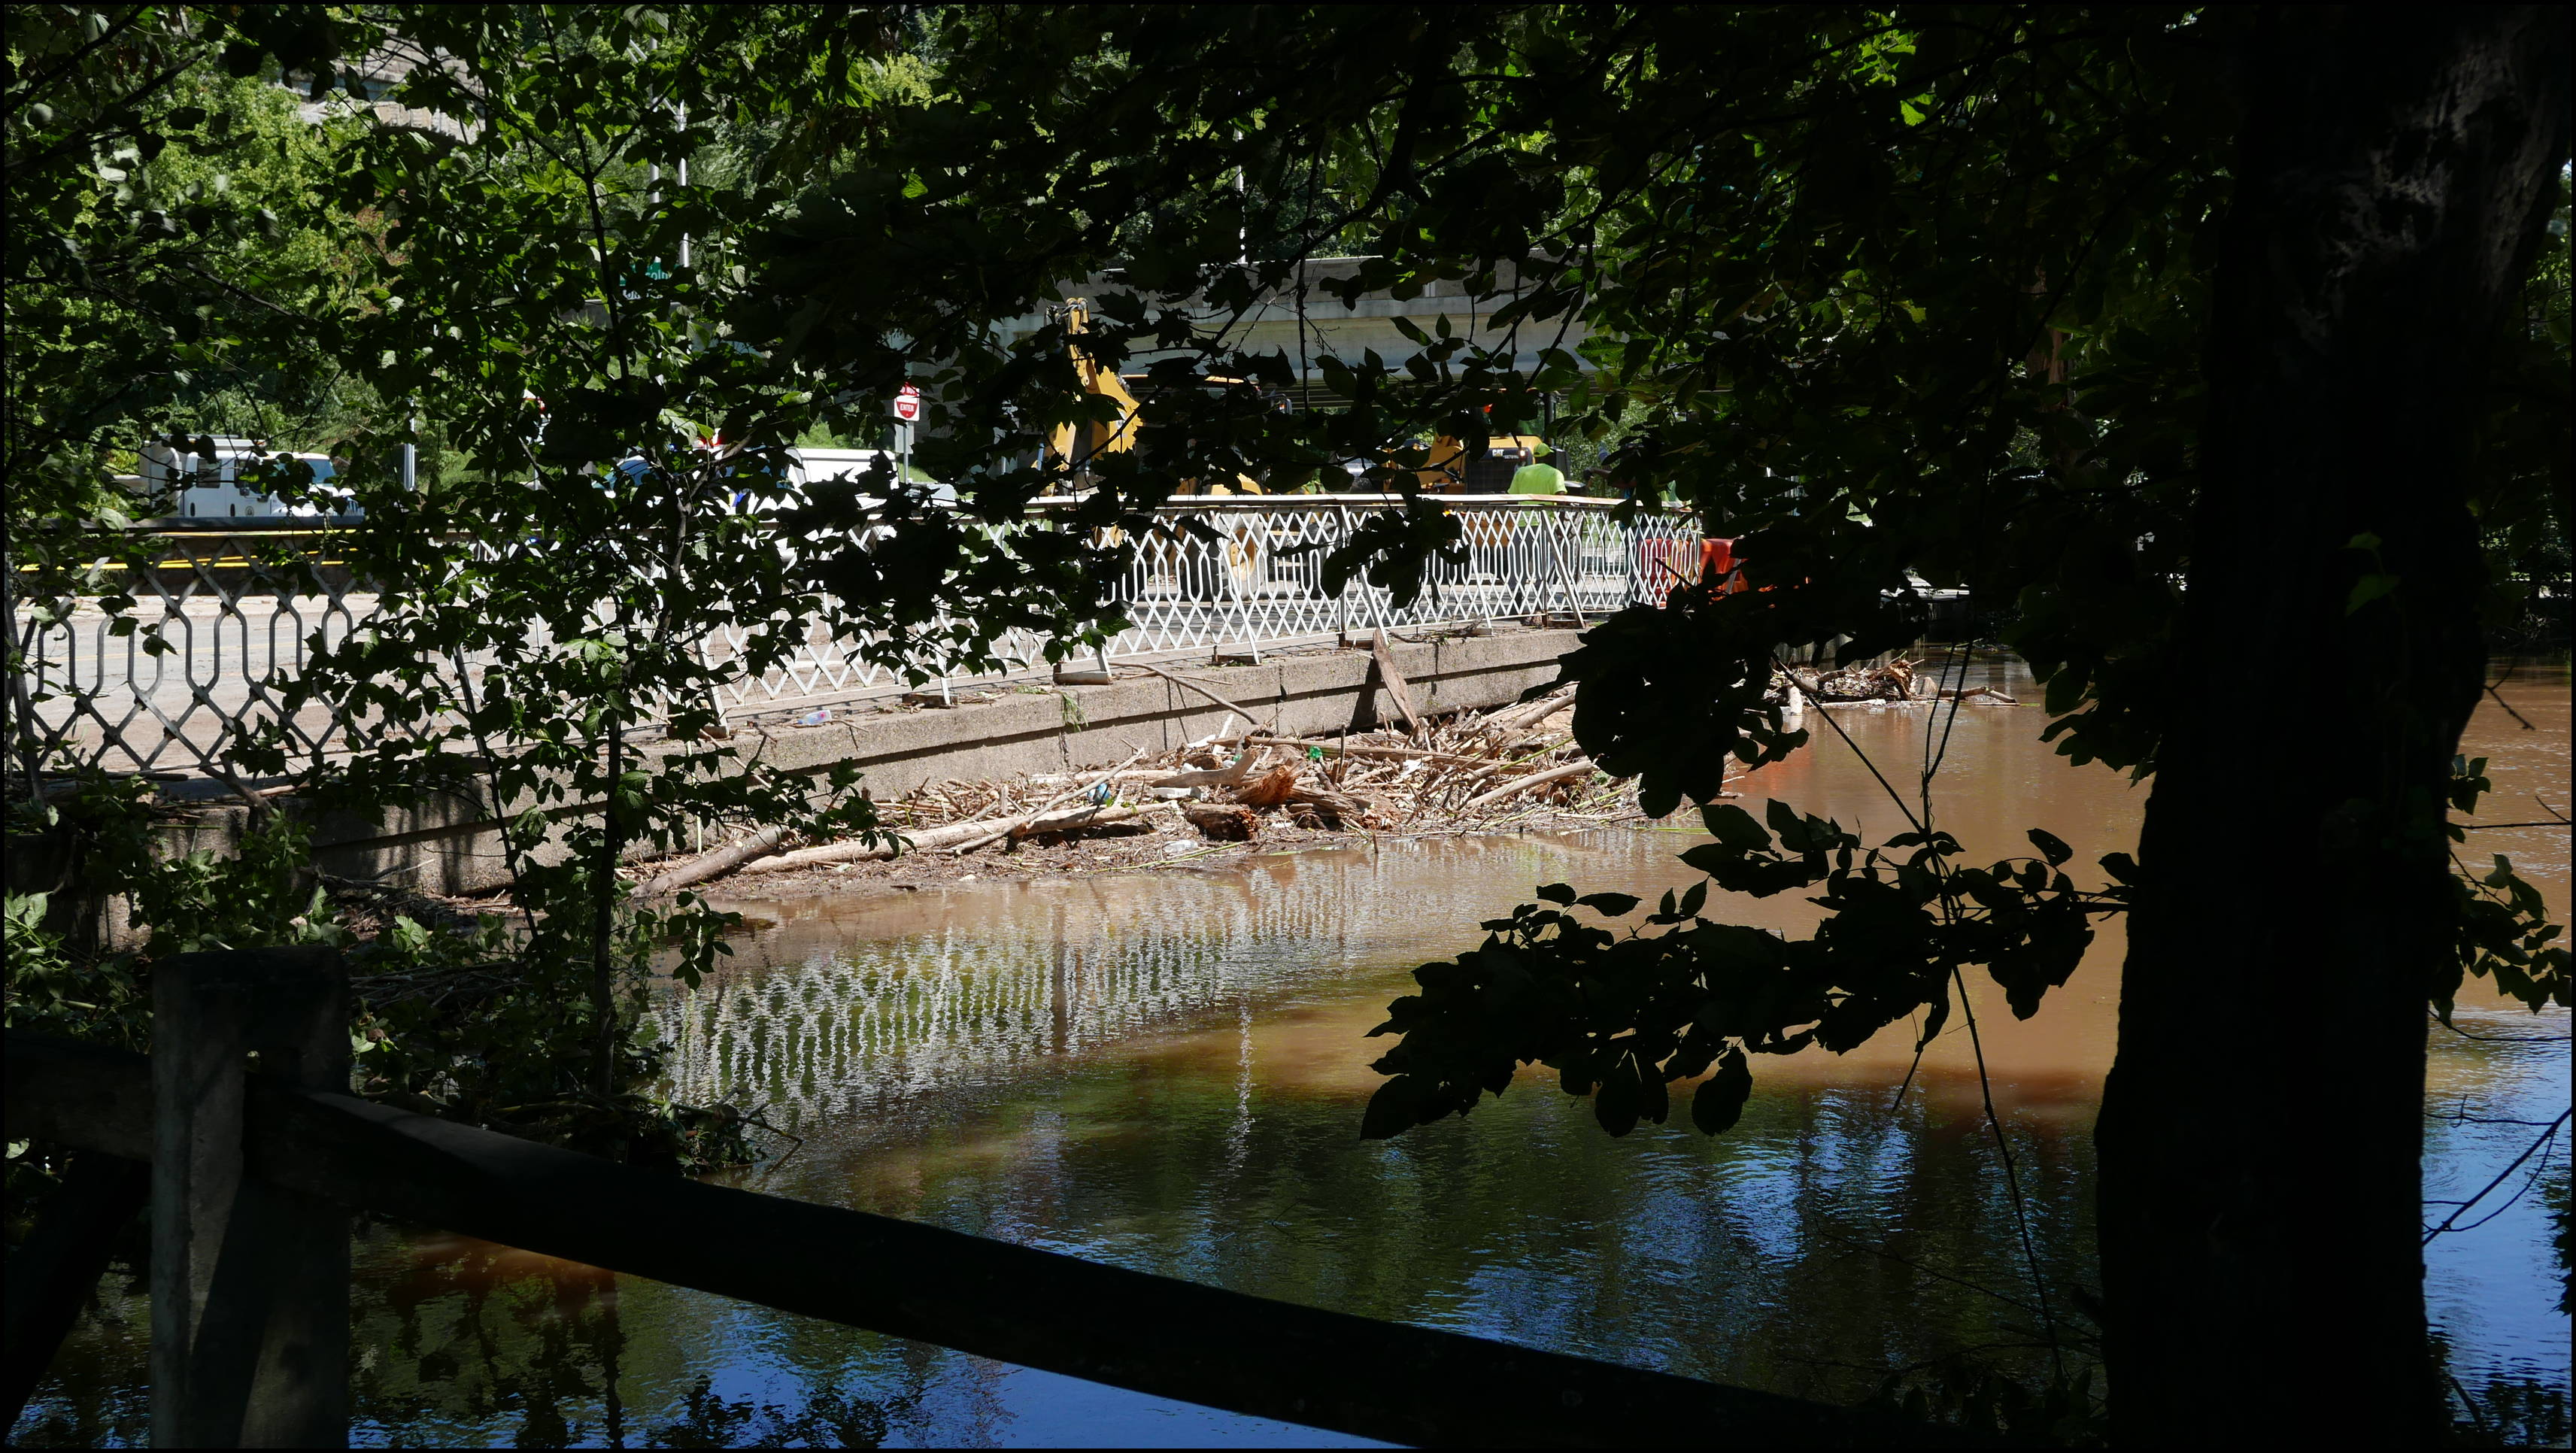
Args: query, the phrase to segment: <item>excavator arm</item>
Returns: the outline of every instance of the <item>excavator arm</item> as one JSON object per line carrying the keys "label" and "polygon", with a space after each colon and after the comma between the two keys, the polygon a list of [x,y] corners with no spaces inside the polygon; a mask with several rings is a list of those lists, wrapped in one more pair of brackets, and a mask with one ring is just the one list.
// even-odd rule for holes
{"label": "excavator arm", "polygon": [[[1051,434],[1048,447],[1055,458],[1068,468],[1079,469],[1090,459],[1104,453],[1126,452],[1134,447],[1140,404],[1113,370],[1076,345],[1071,351],[1077,377],[1086,392],[1115,400],[1119,410],[1115,423],[1060,424]],[[1079,335],[1088,332],[1090,317],[1087,300],[1071,299],[1065,304],[1063,316],[1070,334]]]}

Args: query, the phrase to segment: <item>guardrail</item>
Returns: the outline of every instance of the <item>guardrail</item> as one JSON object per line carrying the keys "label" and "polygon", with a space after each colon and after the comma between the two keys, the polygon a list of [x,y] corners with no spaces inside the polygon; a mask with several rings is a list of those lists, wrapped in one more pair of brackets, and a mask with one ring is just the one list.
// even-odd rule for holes
{"label": "guardrail", "polygon": [[1893,1417],[1237,1293],[880,1216],[690,1181],[371,1103],[348,1095],[348,992],[336,954],[303,948],[173,956],[154,969],[155,1053],[147,1057],[8,1034],[6,1133],[82,1153],[9,1266],[8,1412],[13,1421],[106,1263],[109,1239],[148,1199],[151,1209],[151,1409],[154,1446],[346,1446],[349,1352],[349,1212],[364,1211],[805,1315],[1203,1406],[1414,1445],[1863,1447],[1991,1445],[1995,1440]]}
{"label": "guardrail", "polygon": [[[1107,645],[1110,659],[1196,649],[1255,648],[1350,633],[1552,614],[1588,619],[1661,595],[1699,573],[1698,531],[1684,514],[1644,510],[1621,521],[1608,500],[1458,495],[1438,501],[1461,520],[1464,560],[1435,564],[1417,601],[1399,608],[1385,589],[1359,581],[1326,591],[1322,560],[1370,514],[1395,507],[1385,495],[1195,498],[1158,512],[1173,529],[1136,540],[1118,599],[1130,624]],[[219,773],[236,743],[264,724],[279,722],[293,751],[317,758],[334,751],[341,723],[320,705],[285,720],[280,688],[299,671],[317,639],[332,644],[365,627],[377,607],[376,589],[331,558],[328,531],[281,529],[156,530],[160,560],[131,583],[137,606],[120,617],[90,609],[47,621],[22,612],[10,624],[27,668],[12,714],[40,752],[122,772]],[[736,716],[900,685],[903,673],[867,656],[863,641],[816,627],[785,667],[732,679],[718,705]],[[1040,662],[1047,641],[1012,631],[997,646],[1005,660]],[[738,658],[743,638],[728,627],[704,643],[711,665]],[[952,686],[999,677],[949,677]]]}

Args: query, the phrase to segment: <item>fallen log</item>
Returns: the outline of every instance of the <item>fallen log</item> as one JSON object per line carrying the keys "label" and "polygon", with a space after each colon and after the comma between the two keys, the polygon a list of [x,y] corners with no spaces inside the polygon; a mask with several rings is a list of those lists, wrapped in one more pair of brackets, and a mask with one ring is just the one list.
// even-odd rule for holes
{"label": "fallen log", "polygon": [[1566,687],[1553,692],[1527,705],[1497,713],[1475,724],[1474,730],[1480,734],[1497,735],[1516,734],[1544,720],[1570,704],[1573,696],[1573,687]]}
{"label": "fallen log", "polygon": [[702,854],[650,879],[637,890],[639,896],[656,897],[728,872],[748,861],[774,853],[787,835],[787,829],[774,825],[736,843]]}
{"label": "fallen log", "polygon": [[1061,789],[1069,786],[1096,785],[1102,782],[1121,784],[1142,784],[1169,773],[1170,769],[1158,767],[1122,768],[1106,775],[1079,773],[1043,773],[1031,775],[1026,784],[1035,789]]}
{"label": "fallen log", "polygon": [[[1099,775],[1089,783],[1067,788],[1051,797],[1032,812],[1023,814],[1013,821],[1024,822],[1052,810],[1088,786],[1096,786],[1112,779],[1143,756],[1146,749],[1140,747],[1116,767]],[[961,856],[1010,835],[1011,822],[1004,822],[994,830],[962,842],[949,849],[952,856]]]}
{"label": "fallen log", "polygon": [[1298,808],[1308,808],[1336,823],[1353,823],[1361,820],[1374,810],[1373,805],[1362,798],[1336,791],[1300,787],[1286,795],[1285,803],[1293,811]]}
{"label": "fallen log", "polygon": [[[907,836],[912,851],[965,850],[1005,837],[1020,838],[1046,832],[1078,830],[1082,825],[1127,821],[1144,815],[1142,808],[1084,808],[1045,816],[990,819],[925,830]],[[890,839],[873,845],[853,840],[792,851],[746,864],[737,871],[745,873],[772,872],[842,862],[891,858],[897,855]]]}
{"label": "fallen log", "polygon": [[[896,857],[897,851],[890,836],[873,843],[858,838],[795,850],[745,864],[736,870],[743,873],[764,873],[832,863]],[[985,820],[930,829],[906,835],[914,851],[934,850],[992,830],[997,826],[996,820]]]}
{"label": "fallen log", "polygon": [[1458,814],[1465,815],[1542,785],[1593,772],[1597,766],[1587,758],[1555,769],[1519,777],[1460,805],[1456,810]]}
{"label": "fallen log", "polygon": [[1153,808],[1119,805],[1080,808],[1028,818],[1011,826],[1006,834],[1015,840],[1053,833],[1070,833],[1090,828],[1134,821],[1145,817]]}

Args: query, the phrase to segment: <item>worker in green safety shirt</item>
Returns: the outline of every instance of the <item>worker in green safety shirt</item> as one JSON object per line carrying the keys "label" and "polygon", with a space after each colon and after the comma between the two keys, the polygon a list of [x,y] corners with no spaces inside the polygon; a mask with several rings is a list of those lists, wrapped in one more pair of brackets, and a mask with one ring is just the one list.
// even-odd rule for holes
{"label": "worker in green safety shirt", "polygon": [[1558,495],[1564,493],[1564,476],[1556,467],[1543,463],[1535,462],[1522,466],[1513,473],[1508,492],[1515,495]]}

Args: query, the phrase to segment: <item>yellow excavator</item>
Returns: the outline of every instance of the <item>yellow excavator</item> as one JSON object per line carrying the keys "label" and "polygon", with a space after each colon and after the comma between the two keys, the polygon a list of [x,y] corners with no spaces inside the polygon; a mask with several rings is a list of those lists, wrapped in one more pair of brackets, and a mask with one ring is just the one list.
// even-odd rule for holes
{"label": "yellow excavator", "polygon": [[[1069,349],[1078,379],[1086,392],[1114,400],[1119,410],[1115,422],[1059,425],[1050,436],[1049,451],[1062,467],[1079,471],[1100,454],[1126,452],[1133,449],[1141,405],[1115,372],[1077,346]],[[1053,314],[1066,324],[1068,334],[1079,335],[1089,332],[1090,314],[1086,299],[1070,299]]]}
{"label": "yellow excavator", "polygon": [[[1131,377],[1141,384],[1143,375],[1122,376],[1075,345],[1069,348],[1079,382],[1088,393],[1110,399],[1118,406],[1115,421],[1059,425],[1050,436],[1048,450],[1060,469],[1078,473],[1099,455],[1132,451],[1141,426],[1140,402],[1127,385]],[[1417,473],[1423,492],[1447,494],[1498,494],[1512,492],[1516,473],[1535,462],[1544,445],[1538,436],[1490,436],[1480,449],[1472,454],[1457,438],[1444,435],[1434,440],[1424,468]],[[1065,323],[1071,336],[1088,333],[1092,317],[1087,299],[1069,299],[1050,316]],[[1210,484],[1203,492],[1215,496],[1265,492],[1259,483],[1239,473],[1231,484]],[[1202,492],[1198,480],[1182,480],[1174,493],[1186,495]],[[1210,378],[1209,385],[1238,385],[1240,380]]]}
{"label": "yellow excavator", "polygon": [[[1142,426],[1139,401],[1127,386],[1129,377],[1141,382],[1142,374],[1123,377],[1076,346],[1069,348],[1079,382],[1088,393],[1113,400],[1118,410],[1115,422],[1059,425],[1050,435],[1048,451],[1060,468],[1078,472],[1098,455],[1131,451]],[[1049,316],[1064,322],[1070,335],[1087,334],[1091,319],[1088,301],[1071,298]],[[1205,489],[1207,494],[1263,493],[1260,483],[1238,473],[1232,486],[1217,483]],[[1200,492],[1198,480],[1181,480],[1174,493],[1187,495]],[[1208,384],[1234,384],[1235,380],[1210,378]]]}
{"label": "yellow excavator", "polygon": [[1465,494],[1500,494],[1512,492],[1516,473],[1534,463],[1545,444],[1536,436],[1488,436],[1482,450],[1473,455],[1454,437],[1443,435],[1434,440],[1424,469],[1417,473],[1424,493]]}

